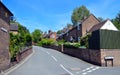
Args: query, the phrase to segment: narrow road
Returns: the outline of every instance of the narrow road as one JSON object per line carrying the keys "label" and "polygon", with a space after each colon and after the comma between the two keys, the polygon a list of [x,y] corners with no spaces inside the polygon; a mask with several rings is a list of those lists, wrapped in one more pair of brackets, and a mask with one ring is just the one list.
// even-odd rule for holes
{"label": "narrow road", "polygon": [[79,59],[66,55],[54,50],[45,48],[34,46],[33,49],[35,52],[31,58],[21,66],[15,70],[8,74],[9,75],[114,75],[112,74],[119,75],[120,73],[120,67],[116,68],[101,68],[85,62]]}

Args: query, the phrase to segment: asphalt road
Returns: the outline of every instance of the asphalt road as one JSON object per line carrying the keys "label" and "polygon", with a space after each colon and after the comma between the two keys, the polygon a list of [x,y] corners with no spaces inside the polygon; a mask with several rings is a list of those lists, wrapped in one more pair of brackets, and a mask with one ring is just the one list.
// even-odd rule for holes
{"label": "asphalt road", "polygon": [[45,48],[34,46],[33,49],[35,51],[32,57],[28,60],[22,65],[15,70],[9,73],[8,75],[119,75],[120,73],[120,67],[110,68],[110,67],[108,68],[96,66],[88,63],[76,58],[66,55],[55,50]]}

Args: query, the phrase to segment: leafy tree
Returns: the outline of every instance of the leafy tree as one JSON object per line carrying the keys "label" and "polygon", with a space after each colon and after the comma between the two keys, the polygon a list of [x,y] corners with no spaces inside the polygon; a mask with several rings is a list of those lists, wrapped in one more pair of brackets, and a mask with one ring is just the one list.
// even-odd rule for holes
{"label": "leafy tree", "polygon": [[13,35],[11,32],[10,34],[10,49],[11,59],[14,59],[19,51],[19,46],[20,42],[19,35]]}
{"label": "leafy tree", "polygon": [[104,19],[102,17],[98,17],[98,19],[101,23]]}
{"label": "leafy tree", "polygon": [[58,29],[57,34],[61,34],[62,32],[63,31],[59,30]]}
{"label": "leafy tree", "polygon": [[20,23],[13,21],[11,22],[13,23],[17,23],[18,25],[18,34],[15,34],[15,35],[12,33],[10,33],[10,50],[9,48],[10,52],[11,58],[13,61],[16,59],[16,55],[19,53],[21,48],[27,46],[31,46],[32,44],[32,38],[28,29],[20,24]]}
{"label": "leafy tree", "polygon": [[90,14],[89,10],[83,5],[79,7],[74,9],[71,17],[72,22],[74,26],[77,25],[77,22],[80,21],[84,20],[84,18],[89,16]]}
{"label": "leafy tree", "polygon": [[35,43],[39,43],[37,42],[41,41],[42,37],[42,31],[38,29],[36,29],[36,31],[35,29],[33,33],[32,31],[32,36],[34,44]]}
{"label": "leafy tree", "polygon": [[30,34],[26,34],[25,39],[26,46],[31,46],[32,44],[32,38]]}
{"label": "leafy tree", "polygon": [[70,27],[73,26],[72,24],[68,23],[67,26],[68,29]]}
{"label": "leafy tree", "polygon": [[89,38],[91,37],[91,33],[89,33],[85,36],[81,37],[80,44],[82,46],[86,46],[84,47],[89,48]]}
{"label": "leafy tree", "polygon": [[112,19],[113,24],[120,30],[120,11],[114,19]]}

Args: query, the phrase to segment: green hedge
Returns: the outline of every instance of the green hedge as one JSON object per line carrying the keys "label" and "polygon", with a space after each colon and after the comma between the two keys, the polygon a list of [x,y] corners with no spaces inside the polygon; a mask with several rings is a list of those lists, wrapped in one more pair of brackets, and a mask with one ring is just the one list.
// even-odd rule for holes
{"label": "green hedge", "polygon": [[40,46],[48,45],[52,45],[55,44],[55,40],[51,39],[43,39],[37,44]]}
{"label": "green hedge", "polygon": [[72,48],[79,48],[80,46],[80,44],[78,43],[73,43],[67,42],[63,44],[65,46],[63,47]]}

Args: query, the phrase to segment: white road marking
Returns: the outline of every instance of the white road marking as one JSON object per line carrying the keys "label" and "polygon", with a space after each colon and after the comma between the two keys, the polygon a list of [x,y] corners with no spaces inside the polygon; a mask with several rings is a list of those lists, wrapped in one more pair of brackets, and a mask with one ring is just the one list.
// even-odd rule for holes
{"label": "white road marking", "polygon": [[67,72],[71,75],[75,75],[72,73],[68,70],[61,64],[59,65]]}
{"label": "white road marking", "polygon": [[51,53],[47,52],[45,52],[49,55]]}
{"label": "white road marking", "polygon": [[83,70],[81,71],[84,72],[94,67],[95,66],[92,66]]}
{"label": "white road marking", "polygon": [[88,70],[90,71],[86,71],[88,72],[92,72],[92,70]]}
{"label": "white road marking", "polygon": [[88,73],[86,72],[84,73],[82,73],[82,75],[86,75]]}
{"label": "white road marking", "polygon": [[82,75],[85,75],[96,70],[100,68],[101,67],[90,66],[92,67],[89,67],[81,71],[75,73],[78,74],[82,72]]}
{"label": "white road marking", "polygon": [[54,56],[50,56],[57,62],[58,61]]}

